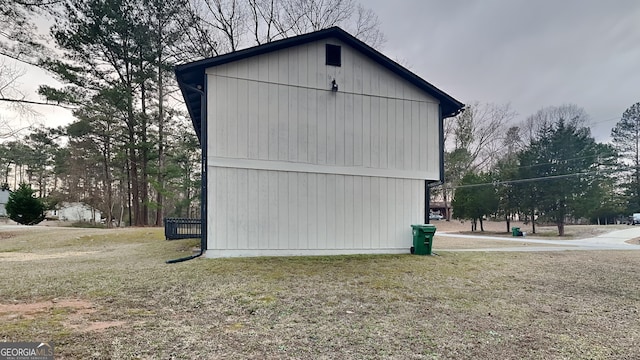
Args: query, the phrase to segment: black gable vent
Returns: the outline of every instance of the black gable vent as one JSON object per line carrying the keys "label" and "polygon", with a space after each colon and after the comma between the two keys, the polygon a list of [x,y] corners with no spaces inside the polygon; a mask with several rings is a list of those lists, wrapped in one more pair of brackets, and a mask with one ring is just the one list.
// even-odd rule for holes
{"label": "black gable vent", "polygon": [[341,66],[341,47],[337,45],[327,44],[326,45],[326,65],[337,66]]}

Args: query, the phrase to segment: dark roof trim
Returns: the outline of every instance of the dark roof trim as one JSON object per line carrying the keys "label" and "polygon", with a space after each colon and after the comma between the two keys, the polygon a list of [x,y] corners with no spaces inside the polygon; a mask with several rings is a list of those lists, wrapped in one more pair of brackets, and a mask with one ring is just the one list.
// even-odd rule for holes
{"label": "dark roof trim", "polygon": [[314,32],[280,40],[215,57],[176,66],[175,72],[194,126],[199,137],[200,125],[202,114],[200,113],[202,97],[195,89],[204,89],[205,69],[251,57],[268,53],[328,38],[337,38],[357,50],[377,63],[383,66],[424,91],[439,100],[443,118],[454,116],[464,108],[463,104],[371,47],[346,32],[338,27],[333,27]]}

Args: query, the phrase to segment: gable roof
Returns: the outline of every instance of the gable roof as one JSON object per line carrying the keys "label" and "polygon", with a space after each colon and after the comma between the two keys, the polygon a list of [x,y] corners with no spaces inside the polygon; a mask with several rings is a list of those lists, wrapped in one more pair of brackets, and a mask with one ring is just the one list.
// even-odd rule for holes
{"label": "gable roof", "polygon": [[328,38],[337,38],[376,62],[440,101],[442,116],[444,118],[454,116],[460,112],[464,106],[463,104],[363,42],[338,27],[332,27],[310,33],[280,40],[222,55],[176,66],[175,73],[194,127],[200,140],[200,137],[203,105],[201,96],[205,82],[205,69],[247,58],[272,52]]}

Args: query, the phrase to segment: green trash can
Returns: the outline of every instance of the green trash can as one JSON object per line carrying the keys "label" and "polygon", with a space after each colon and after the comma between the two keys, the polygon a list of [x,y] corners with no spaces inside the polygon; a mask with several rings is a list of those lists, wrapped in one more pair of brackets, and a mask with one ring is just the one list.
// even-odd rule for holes
{"label": "green trash can", "polygon": [[512,227],[512,236],[517,237],[517,236],[521,236],[522,233],[521,232],[519,227]]}
{"label": "green trash can", "polygon": [[436,226],[428,224],[423,225],[411,225],[413,232],[413,245],[411,248],[411,253],[418,255],[432,255],[432,249],[433,237],[436,231]]}

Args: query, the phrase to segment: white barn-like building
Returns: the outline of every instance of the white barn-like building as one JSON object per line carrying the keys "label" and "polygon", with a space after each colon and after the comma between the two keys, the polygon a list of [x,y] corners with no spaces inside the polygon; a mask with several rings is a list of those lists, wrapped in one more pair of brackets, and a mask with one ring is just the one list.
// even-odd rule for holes
{"label": "white barn-like building", "polygon": [[203,248],[207,257],[389,253],[408,253],[412,243],[411,224],[428,223],[428,185],[443,180],[443,119],[458,114],[463,108],[463,104],[339,28],[335,27],[175,67],[176,74],[194,126],[203,147],[203,190],[206,196],[203,202]]}
{"label": "white barn-like building", "polygon": [[6,205],[8,202],[10,194],[10,191],[5,189],[0,189],[0,217],[7,217],[8,215],[6,211]]}
{"label": "white barn-like building", "polygon": [[100,211],[86,204],[79,202],[63,202],[57,206],[57,208],[53,210],[48,210],[46,214],[48,218],[68,222],[88,222],[99,223],[101,220],[101,215]]}

